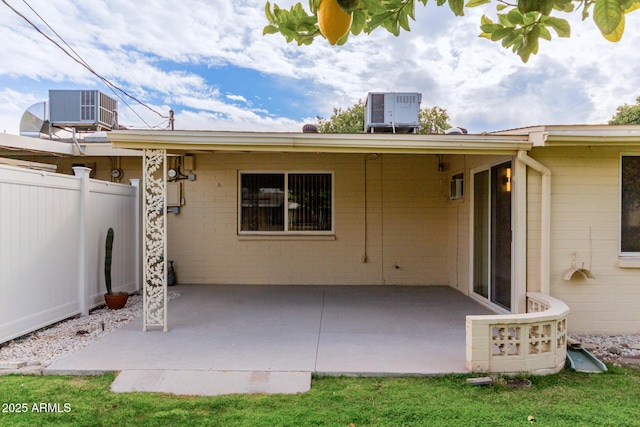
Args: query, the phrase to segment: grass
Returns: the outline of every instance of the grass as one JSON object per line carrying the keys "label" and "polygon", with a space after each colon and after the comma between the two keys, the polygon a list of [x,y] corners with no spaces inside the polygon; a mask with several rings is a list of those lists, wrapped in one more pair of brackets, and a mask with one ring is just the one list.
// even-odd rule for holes
{"label": "grass", "polygon": [[[348,426],[352,423],[356,426],[527,426],[529,414],[535,417],[537,426],[640,426],[640,371],[624,368],[611,367],[608,373],[587,375],[566,371],[548,377],[529,377],[531,388],[510,388],[504,379],[489,387],[471,387],[465,381],[468,376],[458,375],[434,378],[314,378],[310,392],[296,395],[234,395],[218,397],[191,397],[149,393],[116,394],[108,391],[114,375],[92,377],[58,377],[8,376],[0,377],[0,402],[3,410],[9,410],[8,404],[26,404],[27,412],[0,412],[0,426],[106,426],[125,425],[148,426]],[[43,409],[61,412],[33,411],[44,403]]]}

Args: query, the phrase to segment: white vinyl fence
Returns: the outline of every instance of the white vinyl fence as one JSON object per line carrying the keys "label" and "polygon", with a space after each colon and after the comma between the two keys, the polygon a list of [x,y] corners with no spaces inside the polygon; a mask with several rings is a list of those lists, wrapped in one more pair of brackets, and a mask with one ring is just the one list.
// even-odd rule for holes
{"label": "white vinyl fence", "polygon": [[131,186],[89,179],[89,168],[74,168],[76,176],[65,175],[0,165],[0,343],[72,316],[88,314],[89,309],[104,303],[103,296],[105,289],[104,270],[105,240],[108,227],[114,228],[112,279],[114,291],[139,291],[139,191],[137,179]]}

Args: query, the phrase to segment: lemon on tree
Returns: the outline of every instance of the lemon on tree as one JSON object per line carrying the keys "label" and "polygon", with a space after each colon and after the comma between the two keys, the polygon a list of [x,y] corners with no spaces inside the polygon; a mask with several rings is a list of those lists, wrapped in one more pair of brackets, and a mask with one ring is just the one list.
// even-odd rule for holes
{"label": "lemon on tree", "polygon": [[318,23],[320,31],[325,37],[331,45],[335,45],[338,41],[348,33],[353,19],[352,13],[345,12],[339,4],[337,0],[321,0],[317,12]]}

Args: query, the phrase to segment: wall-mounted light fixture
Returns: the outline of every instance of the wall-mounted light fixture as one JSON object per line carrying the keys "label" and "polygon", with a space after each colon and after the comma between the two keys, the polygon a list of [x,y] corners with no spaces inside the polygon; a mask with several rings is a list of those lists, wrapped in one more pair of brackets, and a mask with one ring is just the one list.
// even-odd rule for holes
{"label": "wall-mounted light fixture", "polygon": [[506,174],[503,181],[506,187],[506,191],[509,192],[511,192],[511,168],[507,168],[506,170]]}

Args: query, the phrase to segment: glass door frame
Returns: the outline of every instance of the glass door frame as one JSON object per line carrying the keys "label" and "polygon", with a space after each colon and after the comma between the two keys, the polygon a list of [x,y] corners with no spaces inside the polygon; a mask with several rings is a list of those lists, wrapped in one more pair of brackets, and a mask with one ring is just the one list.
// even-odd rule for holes
{"label": "glass door frame", "polygon": [[[475,178],[478,173],[488,172],[489,176],[488,207],[491,208],[491,193],[492,195],[491,174],[492,168],[510,162],[511,164],[511,175],[510,180],[513,180],[517,160],[513,156],[508,157],[502,157],[496,160],[471,169],[469,173],[469,221],[470,225],[469,240],[469,295],[480,302],[490,307],[500,313],[509,314],[517,312],[516,303],[517,290],[515,288],[515,283],[516,273],[515,268],[516,258],[514,241],[516,237],[515,229],[516,215],[515,197],[516,189],[512,181],[509,182],[510,188],[510,224],[511,230],[510,271],[510,310],[492,301],[492,278],[491,263],[489,259],[487,267],[488,284],[487,297],[475,292],[474,288],[475,270],[475,234],[476,230],[475,217]],[[491,225],[489,223],[489,234],[487,251],[489,258],[491,257],[492,249],[491,245],[492,235]]]}

